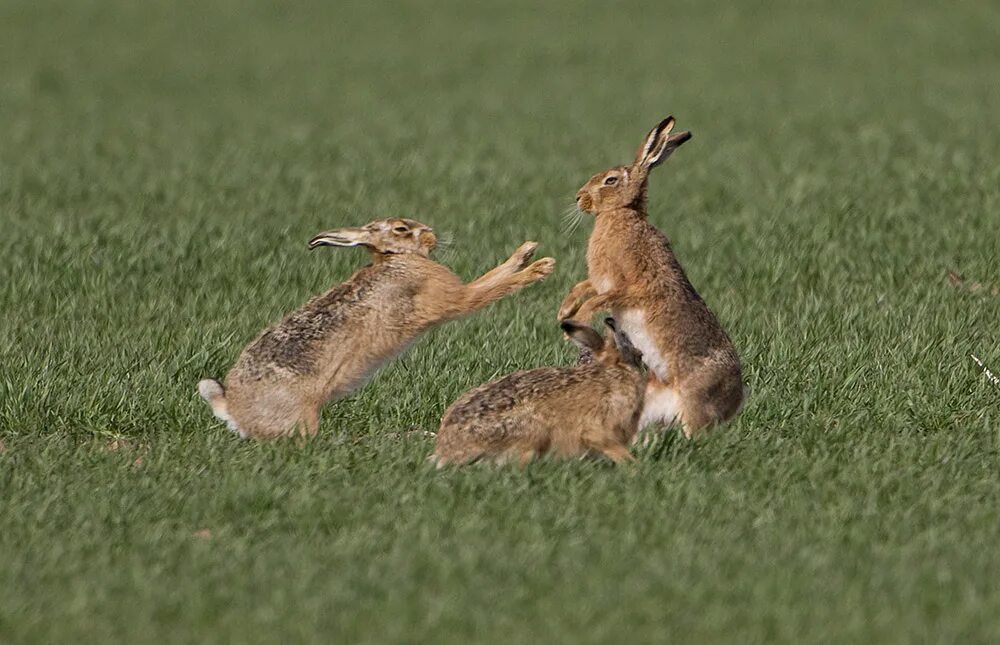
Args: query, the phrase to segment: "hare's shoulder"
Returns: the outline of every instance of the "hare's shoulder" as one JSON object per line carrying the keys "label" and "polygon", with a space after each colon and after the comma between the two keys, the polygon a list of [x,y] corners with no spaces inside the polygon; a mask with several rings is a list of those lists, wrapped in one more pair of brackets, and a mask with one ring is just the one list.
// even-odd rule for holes
{"label": "hare's shoulder", "polygon": [[631,244],[639,249],[645,256],[665,260],[673,260],[673,252],[671,243],[667,235],[655,225],[646,219],[642,219],[629,231]]}

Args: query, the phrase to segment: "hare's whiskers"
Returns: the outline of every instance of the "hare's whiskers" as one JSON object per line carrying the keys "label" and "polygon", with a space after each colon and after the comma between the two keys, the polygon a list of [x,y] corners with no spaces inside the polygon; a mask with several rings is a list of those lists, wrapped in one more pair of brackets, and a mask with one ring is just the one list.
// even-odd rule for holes
{"label": "hare's whiskers", "polygon": [[437,238],[437,246],[441,248],[447,248],[452,246],[454,242],[454,236],[450,231],[446,231],[439,234]]}
{"label": "hare's whiskers", "polygon": [[582,213],[575,203],[565,210],[562,216],[562,230],[564,235],[572,235],[581,223],[583,216],[583,211]]}
{"label": "hare's whiskers", "polygon": [[437,245],[435,251],[436,258],[444,264],[450,264],[456,257],[456,250],[454,244],[454,237],[449,230],[439,234],[437,240]]}

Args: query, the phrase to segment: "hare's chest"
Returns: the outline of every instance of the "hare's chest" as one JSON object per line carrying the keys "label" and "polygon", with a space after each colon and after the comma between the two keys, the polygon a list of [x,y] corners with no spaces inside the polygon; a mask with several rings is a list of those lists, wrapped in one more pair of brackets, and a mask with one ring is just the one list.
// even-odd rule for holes
{"label": "hare's chest", "polygon": [[589,241],[586,256],[589,281],[598,293],[604,293],[627,285],[630,281],[633,250],[631,241],[622,237],[619,231],[602,224],[600,217],[598,223]]}
{"label": "hare's chest", "polygon": [[661,382],[666,381],[668,374],[668,364],[655,338],[650,332],[644,313],[641,309],[626,309],[613,312],[615,318],[634,346],[642,352],[642,360]]}
{"label": "hare's chest", "polygon": [[629,282],[627,275],[622,272],[621,267],[613,263],[607,262],[604,258],[600,258],[594,261],[588,262],[588,278],[593,289],[599,294],[603,294],[620,289],[627,286]]}

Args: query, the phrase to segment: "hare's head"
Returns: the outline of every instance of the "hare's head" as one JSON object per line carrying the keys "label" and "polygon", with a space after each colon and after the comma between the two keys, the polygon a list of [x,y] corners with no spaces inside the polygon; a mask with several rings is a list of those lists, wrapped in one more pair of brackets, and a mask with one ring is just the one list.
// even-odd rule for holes
{"label": "hare's head", "polygon": [[584,364],[597,362],[609,366],[625,366],[630,368],[639,369],[642,364],[642,353],[633,346],[625,332],[619,329],[613,318],[609,317],[604,321],[607,328],[606,337],[602,337],[596,330],[589,326],[573,320],[566,320],[561,322],[561,328],[566,335],[580,350],[581,355],[578,364]]}
{"label": "hare's head", "polygon": [[309,248],[313,249],[322,246],[333,246],[348,247],[363,246],[373,253],[382,254],[392,254],[413,253],[427,257],[437,244],[437,238],[430,227],[410,219],[389,218],[374,221],[362,227],[355,228],[351,227],[332,230],[320,234],[309,240]]}
{"label": "hare's head", "polygon": [[637,153],[635,160],[631,165],[614,167],[591,177],[576,195],[577,206],[582,210],[596,215],[602,212],[622,208],[629,208],[644,214],[649,171],[664,161],[681,145],[690,139],[692,135],[687,131],[670,134],[675,122],[672,116],[666,118],[650,131]]}

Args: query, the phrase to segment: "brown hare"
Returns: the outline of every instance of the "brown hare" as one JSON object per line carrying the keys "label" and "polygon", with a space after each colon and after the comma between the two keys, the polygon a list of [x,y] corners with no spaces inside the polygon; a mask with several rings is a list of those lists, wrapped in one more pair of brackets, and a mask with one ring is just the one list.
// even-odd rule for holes
{"label": "brown hare", "polygon": [[596,216],[587,251],[588,279],[576,285],[565,298],[558,312],[559,319],[588,320],[600,310],[609,310],[642,354],[650,373],[640,428],[657,421],[668,424],[679,420],[687,437],[732,418],[741,408],[744,396],[740,362],[734,346],[718,320],[688,280],[665,235],[647,220],[646,200],[649,171],[667,159],[681,145],[691,138],[690,131],[670,134],[675,122],[670,116],[650,131],[631,165],[614,167],[593,176],[576,194],[577,207]]}
{"label": "brown hare", "polygon": [[640,355],[623,332],[615,329],[614,321],[609,318],[605,321],[609,329],[607,340],[590,327],[571,320],[562,321],[562,328],[569,338],[580,347],[582,362],[570,367],[549,367],[517,372],[467,392],[446,411],[437,435],[435,451],[431,458],[439,467],[463,464],[486,458],[504,461],[517,460],[522,467],[537,455],[549,452],[562,457],[602,454],[617,463],[633,460],[627,446],[636,433],[642,407],[646,378],[642,371]]}
{"label": "brown hare", "polygon": [[344,228],[319,234],[308,243],[311,250],[320,246],[365,247],[371,254],[372,263],[356,272],[345,282],[316,297],[261,334],[243,352],[225,379],[225,386],[210,378],[199,382],[198,390],[217,416],[242,437],[262,439],[290,435],[296,430],[309,435],[317,433],[321,408],[328,400],[342,398],[359,387],[380,367],[403,351],[432,326],[466,315],[546,277],[554,269],[554,259],[546,258],[528,264],[538,244],[526,241],[508,260],[467,285],[446,267],[428,258],[438,240],[430,227],[410,219],[382,219],[358,228]]}

